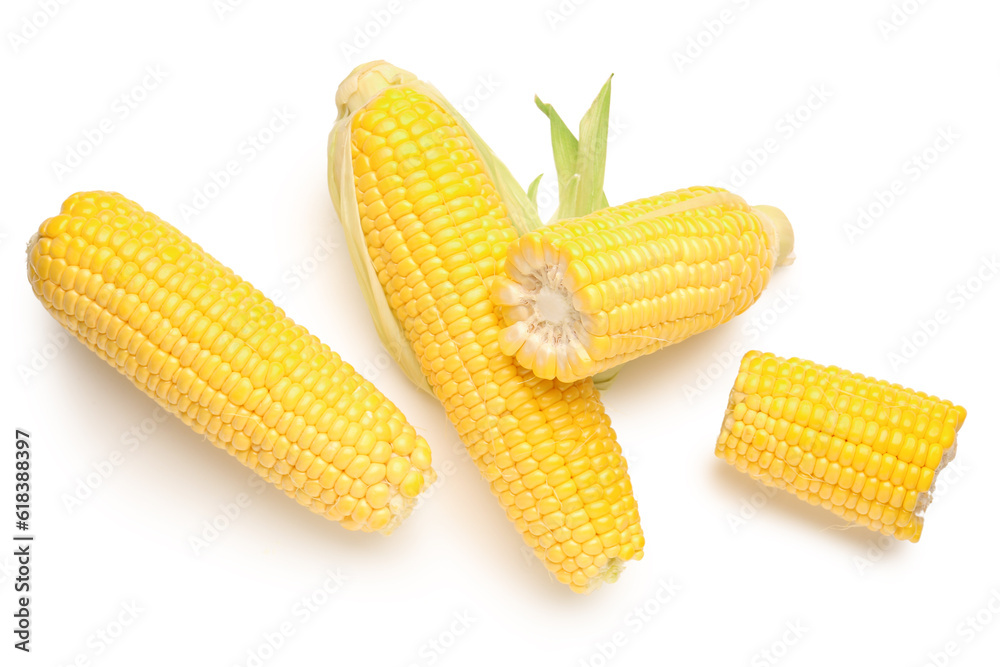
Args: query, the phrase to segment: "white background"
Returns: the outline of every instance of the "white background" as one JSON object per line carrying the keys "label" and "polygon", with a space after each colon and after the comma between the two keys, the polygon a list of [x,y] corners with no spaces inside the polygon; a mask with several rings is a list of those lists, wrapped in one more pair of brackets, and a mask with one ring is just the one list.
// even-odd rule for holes
{"label": "white background", "polygon": [[[12,0],[2,10],[2,243],[5,310],[4,453],[0,471],[0,537],[13,534],[13,428],[28,428],[33,442],[33,653],[12,650],[12,548],[1,549],[3,665],[247,665],[274,632],[292,630],[276,652],[264,647],[265,665],[675,664],[694,665],[988,665],[1000,654],[1000,541],[997,536],[997,278],[989,263],[1000,247],[996,205],[1000,59],[995,2],[907,2],[890,33],[893,1],[646,3],[509,1],[495,5],[427,0],[320,3],[247,1],[220,16],[218,2],[69,2],[48,19],[34,0]],[[531,102],[536,92],[574,126],[606,77],[615,72],[606,191],[612,204],[695,184],[729,185],[750,202],[781,206],[796,226],[798,262],[778,272],[762,300],[736,321],[627,367],[605,400],[627,455],[647,541],[645,559],[630,563],[618,582],[584,598],[555,583],[525,550],[436,403],[386,363],[353,275],[326,186],[326,138],[335,116],[334,89],[355,64],[383,57],[433,83],[461,108],[524,184],[544,170],[550,194],[554,183],[546,120]],[[355,364],[398,404],[431,444],[443,482],[392,537],[349,532],[306,511],[269,487],[259,494],[247,471],[173,418],[157,424],[154,404],[74,340],[59,349],[59,327],[34,300],[24,276],[23,247],[30,234],[75,190],[115,189],[180,227]],[[921,543],[889,543],[789,496],[772,496],[712,455],[739,354],[754,347],[848,367],[946,397],[969,408],[957,458],[930,510]],[[243,493],[250,500],[228,529],[196,554],[191,540]],[[183,214],[230,159],[241,169],[200,213]],[[244,142],[267,126],[277,108],[295,116],[252,160]],[[69,174],[56,169],[103,121],[110,130]],[[868,228],[850,238],[861,208],[874,212]],[[346,579],[334,594],[317,592],[337,571]],[[365,26],[375,35],[347,58]],[[937,314],[942,321],[928,336],[919,327]],[[543,188],[543,214],[555,207]],[[307,614],[300,598],[319,600]],[[98,633],[120,634],[108,645]]]}

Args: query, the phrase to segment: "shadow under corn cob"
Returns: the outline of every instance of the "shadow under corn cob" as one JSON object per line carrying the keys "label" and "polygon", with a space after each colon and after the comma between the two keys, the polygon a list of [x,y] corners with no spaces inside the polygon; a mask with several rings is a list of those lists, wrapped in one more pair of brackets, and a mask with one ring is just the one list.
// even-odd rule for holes
{"label": "shadow under corn cob", "polygon": [[644,541],[625,460],[591,379],[568,384],[539,378],[499,351],[500,314],[489,298],[489,286],[504,261],[507,246],[517,235],[490,169],[493,156],[477,150],[473,133],[435,90],[409,73],[381,61],[356,68],[337,91],[340,118],[331,135],[331,193],[345,229],[363,288],[382,292],[414,352],[421,370],[510,519],[547,568],[576,592],[588,592],[604,581],[615,581],[625,561],[641,558]]}

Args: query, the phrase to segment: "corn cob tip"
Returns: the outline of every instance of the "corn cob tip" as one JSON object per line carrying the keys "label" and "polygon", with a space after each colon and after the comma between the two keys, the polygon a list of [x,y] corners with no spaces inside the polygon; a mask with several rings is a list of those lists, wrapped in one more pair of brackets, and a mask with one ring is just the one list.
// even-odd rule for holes
{"label": "corn cob tip", "polygon": [[[586,594],[592,593],[598,589],[605,583],[615,583],[625,568],[625,561],[617,557],[612,557],[597,575],[587,583],[587,587],[577,592],[582,592]],[[636,556],[636,560],[641,560],[642,553]]]}
{"label": "corn cob tip", "polygon": [[776,243],[777,253],[776,265],[783,266],[792,264],[795,258],[794,251],[794,232],[790,222],[785,214],[778,208],[766,205],[759,205],[751,208],[764,223],[768,233]]}
{"label": "corn cob tip", "polygon": [[348,116],[361,107],[383,90],[389,87],[408,83],[417,80],[416,76],[410,72],[397,67],[383,60],[377,60],[360,65],[353,70],[338,87],[335,99],[338,111],[338,120]]}

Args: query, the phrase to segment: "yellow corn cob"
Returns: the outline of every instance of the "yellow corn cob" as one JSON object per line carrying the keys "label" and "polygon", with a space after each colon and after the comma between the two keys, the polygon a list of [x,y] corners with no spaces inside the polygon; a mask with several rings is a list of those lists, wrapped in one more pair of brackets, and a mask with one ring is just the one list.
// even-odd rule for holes
{"label": "yellow corn cob", "polygon": [[716,448],[716,455],[768,485],[785,489],[814,505],[820,505],[847,520],[902,540],[918,541],[922,531],[924,511],[930,500],[936,474],[955,456],[957,432],[965,419],[966,410],[948,401],[831,366],[821,366],[797,358],[786,359],[752,350],[743,358]]}
{"label": "yellow corn cob", "polygon": [[457,115],[431,87],[387,63],[373,63],[354,70],[337,91],[341,117],[331,136],[331,191],[349,239],[360,237],[367,242],[364,271],[374,272],[375,288],[384,292],[414,351],[426,378],[498,499],[526,541],[557,579],[578,592],[591,591],[603,581],[614,581],[626,560],[641,558],[644,540],[626,466],[609,419],[590,380],[567,384],[540,379],[518,366],[498,349],[499,313],[490,300],[488,287],[516,234],[488,168]]}
{"label": "yellow corn cob", "polygon": [[324,344],[288,318],[272,302],[168,224],[117,193],[93,192],[73,194],[63,205],[61,214],[45,221],[28,247],[28,276],[36,296],[58,322],[165,408],[303,505],[351,529],[388,533],[409,513],[420,490],[434,479],[428,446],[390,401]]}
{"label": "yellow corn cob", "polygon": [[718,188],[696,187],[606,208],[583,217],[560,221],[522,236],[509,248],[503,275],[492,286],[493,300],[502,307],[504,326],[500,338],[501,350],[541,377],[570,381],[588,377],[726,322],[753,304],[767,283],[775,263],[791,253],[791,229],[781,212],[771,207],[751,208],[739,197]]}

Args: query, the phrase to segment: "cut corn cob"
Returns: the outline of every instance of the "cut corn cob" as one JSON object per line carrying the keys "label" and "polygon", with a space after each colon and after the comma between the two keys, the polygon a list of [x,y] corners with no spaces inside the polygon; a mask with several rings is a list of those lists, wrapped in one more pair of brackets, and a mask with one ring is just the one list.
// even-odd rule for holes
{"label": "cut corn cob", "polygon": [[324,344],[288,318],[269,300],[174,228],[117,193],[91,192],[72,195],[63,205],[61,214],[45,221],[28,247],[28,276],[34,292],[57,321],[169,411],[302,504],[350,529],[389,533],[410,511],[419,492],[434,479],[428,446],[390,401]]}
{"label": "cut corn cob", "polygon": [[771,207],[750,208],[741,198],[718,188],[694,187],[600,210],[583,217],[560,221],[522,236],[509,248],[503,275],[492,284],[492,298],[502,309],[504,326],[500,338],[501,350],[540,376],[569,382],[594,375],[728,321],[752,305],[766,285],[776,262],[791,262],[791,229],[782,213]]}
{"label": "cut corn cob", "polygon": [[519,367],[498,349],[499,313],[489,299],[489,287],[516,232],[490,160],[478,147],[478,140],[438,92],[409,73],[381,61],[356,68],[336,93],[341,116],[330,137],[330,189],[347,236],[362,286],[385,298],[414,351],[417,363],[498,499],[525,540],[556,578],[578,592],[590,591],[604,581],[615,581],[626,560],[641,558],[644,540],[626,466],[609,419],[590,380],[567,384],[542,379]]}
{"label": "cut corn cob", "polygon": [[965,419],[966,411],[948,401],[831,366],[821,366],[797,358],[786,359],[752,350],[743,358],[716,448],[716,455],[768,485],[788,490],[814,505],[820,505],[849,521],[901,540],[919,541],[924,511],[930,501],[936,474],[955,456],[957,432]]}

